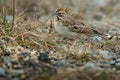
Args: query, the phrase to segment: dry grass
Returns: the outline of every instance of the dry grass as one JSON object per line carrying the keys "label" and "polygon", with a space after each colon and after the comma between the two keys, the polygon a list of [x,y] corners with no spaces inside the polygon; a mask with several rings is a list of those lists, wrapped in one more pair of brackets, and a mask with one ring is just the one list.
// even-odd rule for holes
{"label": "dry grass", "polygon": [[[0,24],[0,55],[4,54],[6,49],[6,47],[15,47],[19,46],[25,49],[29,49],[37,51],[41,51],[41,50],[50,52],[49,53],[49,58],[61,59],[81,61],[81,63],[84,63],[89,61],[98,63],[96,62],[103,61],[110,61],[105,59],[100,55],[95,55],[97,54],[99,50],[104,50],[109,51],[110,55],[114,57],[120,57],[118,54],[120,53],[120,35],[119,30],[120,32],[120,26],[119,19],[120,15],[118,14],[120,9],[116,6],[113,4],[119,5],[120,5],[120,4],[119,0],[113,0],[115,1],[109,0],[109,1],[107,6],[103,6],[97,5],[94,3],[90,3],[90,1],[88,0],[75,0],[77,1],[71,0],[20,0],[9,0],[4,3],[7,3],[1,6],[5,8],[0,8],[0,15],[2,18]],[[109,40],[95,41],[90,40],[91,37],[83,35],[80,39],[72,40],[64,39],[54,31],[52,24],[52,16],[54,12],[54,10],[58,7],[62,7],[72,9],[73,13],[77,13],[76,15],[78,19],[84,18],[84,21],[89,25],[91,25],[96,28],[101,28],[102,31],[114,35],[112,39]],[[79,71],[81,72],[77,71],[73,73],[71,72],[67,72],[60,74],[52,75],[52,76],[50,80],[56,79],[57,80],[65,79],[70,80],[80,80],[78,79],[85,80],[97,80],[95,79],[102,80],[118,80],[118,75],[116,72],[106,71],[101,72],[97,71],[93,72]],[[9,16],[13,17],[13,20],[11,21],[4,16]],[[47,78],[51,75],[49,75],[44,78]],[[1,41],[5,42],[6,43],[1,43]],[[93,74],[92,77],[89,75]],[[35,75],[37,76],[35,77],[41,77],[39,76]],[[1,64],[3,62],[1,61],[0,61]],[[72,78],[69,76],[73,76]],[[97,18],[100,17],[100,19]],[[16,1],[15,3],[13,2]],[[16,7],[15,5],[16,2]]]}

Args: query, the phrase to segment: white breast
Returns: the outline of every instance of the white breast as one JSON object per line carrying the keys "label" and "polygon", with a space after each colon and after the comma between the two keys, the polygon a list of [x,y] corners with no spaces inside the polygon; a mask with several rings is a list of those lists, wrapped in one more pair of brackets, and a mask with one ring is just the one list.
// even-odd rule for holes
{"label": "white breast", "polygon": [[63,27],[63,25],[55,21],[54,22],[54,27],[56,32],[61,35],[67,38],[71,38],[75,37],[78,33],[73,32],[69,31],[70,30],[66,27]]}

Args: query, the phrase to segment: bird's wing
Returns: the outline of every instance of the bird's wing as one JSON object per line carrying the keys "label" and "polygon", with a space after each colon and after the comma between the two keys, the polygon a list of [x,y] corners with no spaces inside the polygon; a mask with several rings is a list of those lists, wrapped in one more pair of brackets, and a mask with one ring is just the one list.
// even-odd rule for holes
{"label": "bird's wing", "polygon": [[70,26],[69,29],[71,31],[79,33],[90,34],[103,34],[101,32],[96,29],[90,28],[92,27],[88,27],[82,22],[78,23],[80,24]]}
{"label": "bird's wing", "polygon": [[73,19],[71,18],[73,17],[69,17],[67,16],[62,19],[62,24],[65,26],[70,26],[75,24],[75,20]]}
{"label": "bird's wing", "polygon": [[62,25],[63,23],[64,27],[68,28],[70,31],[78,33],[91,34],[98,34],[102,35],[102,32],[98,31],[97,29],[93,29],[93,28],[87,26],[84,22],[77,20],[76,20],[72,17],[68,15],[65,17],[64,18],[62,21]]}

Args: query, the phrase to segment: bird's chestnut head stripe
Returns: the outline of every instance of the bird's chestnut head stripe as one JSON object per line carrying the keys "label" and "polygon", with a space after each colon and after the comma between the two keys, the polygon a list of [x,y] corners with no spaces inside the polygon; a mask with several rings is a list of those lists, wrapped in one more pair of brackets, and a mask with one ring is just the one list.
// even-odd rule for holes
{"label": "bird's chestnut head stripe", "polygon": [[58,18],[56,19],[61,20],[65,15],[65,10],[63,8],[59,8],[57,10],[56,8],[54,15]]}
{"label": "bird's chestnut head stripe", "polygon": [[61,8],[58,8],[54,11],[57,12],[65,12],[65,9]]}

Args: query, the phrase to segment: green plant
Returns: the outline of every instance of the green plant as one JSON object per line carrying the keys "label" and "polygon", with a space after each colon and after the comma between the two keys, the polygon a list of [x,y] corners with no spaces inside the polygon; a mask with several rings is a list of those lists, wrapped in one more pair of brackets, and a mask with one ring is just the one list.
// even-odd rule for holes
{"label": "green plant", "polygon": [[15,25],[15,19],[16,11],[16,7],[15,4],[16,6],[15,2],[16,4],[15,0],[11,1],[13,2],[12,7],[13,5],[12,10],[12,12],[13,16],[12,14],[13,20],[12,21],[12,25],[9,24],[7,18],[7,0],[1,0],[0,2],[2,9],[1,21],[2,25],[1,23],[1,28],[0,28],[3,35],[5,35],[10,36],[12,33],[14,29],[13,28]]}
{"label": "green plant", "polygon": [[7,21],[6,17],[7,13],[6,4],[6,0],[1,0],[1,2],[0,2],[2,6],[2,18],[1,22],[2,20],[2,24],[5,28],[7,25]]}

